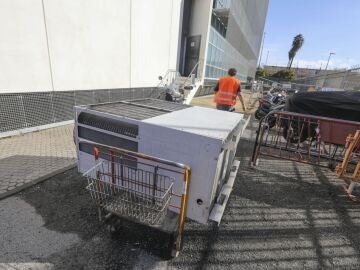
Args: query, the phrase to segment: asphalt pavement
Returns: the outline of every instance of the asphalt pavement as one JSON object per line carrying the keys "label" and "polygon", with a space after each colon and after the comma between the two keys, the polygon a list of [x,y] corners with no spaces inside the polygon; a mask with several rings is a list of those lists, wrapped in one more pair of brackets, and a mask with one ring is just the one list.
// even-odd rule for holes
{"label": "asphalt pavement", "polygon": [[253,143],[245,140],[240,143],[237,156],[241,163],[236,182],[222,221],[219,227],[212,225],[203,225],[188,221],[186,227],[183,251],[178,258],[167,260],[163,258],[161,242],[167,240],[140,228],[125,226],[118,232],[110,234],[97,218],[97,213],[85,189],[86,181],[74,168],[0,201],[0,269],[175,269],[327,269],[331,268],[360,269],[360,204],[350,202],[341,189],[342,182],[329,170],[297,163],[278,160],[262,159],[255,169],[249,164]]}

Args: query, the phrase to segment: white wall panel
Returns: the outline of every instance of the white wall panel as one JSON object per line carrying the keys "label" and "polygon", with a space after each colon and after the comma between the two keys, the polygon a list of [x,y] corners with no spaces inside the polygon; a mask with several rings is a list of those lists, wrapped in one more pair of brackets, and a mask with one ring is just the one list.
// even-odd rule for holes
{"label": "white wall panel", "polygon": [[52,90],[46,42],[45,28],[43,22],[42,7],[41,0],[0,0],[0,7],[0,93],[32,91],[47,91]]}
{"label": "white wall panel", "polygon": [[[53,79],[54,90],[74,90],[140,87],[154,86],[158,84],[158,75],[164,75],[169,68],[175,69],[177,59],[181,5],[181,0],[43,0],[45,15],[43,11],[41,0],[0,0],[0,34],[2,39],[0,43],[0,93],[7,89],[11,92],[32,91],[47,91],[52,90],[51,76],[46,35],[48,39]],[[47,33],[45,30],[44,15],[47,27]]]}
{"label": "white wall panel", "polygon": [[164,75],[169,68],[176,68],[177,45],[179,33],[179,26],[180,4],[180,0],[132,0],[132,6],[131,35],[132,76],[131,87],[153,86],[157,84],[159,75]]}
{"label": "white wall panel", "polygon": [[172,11],[170,14],[171,18],[170,37],[170,45],[169,64],[169,68],[176,69],[177,64],[177,60],[179,48],[178,49],[179,44],[180,34],[180,24],[179,26],[181,19],[181,0],[172,0]]}
{"label": "white wall panel", "polygon": [[130,45],[129,39],[130,33],[130,0],[105,0],[45,0],[45,9],[48,31],[51,60],[52,61],[54,84],[56,90],[114,88],[129,87],[129,82],[130,78],[129,69],[130,57],[129,59]]}
{"label": "white wall panel", "polygon": [[[190,27],[190,36],[201,35],[201,39],[200,50],[199,60],[204,60],[207,53],[207,46],[210,27],[211,20],[212,8],[213,0],[194,0],[191,12]],[[203,74],[205,70],[205,65],[203,65],[201,73]]]}

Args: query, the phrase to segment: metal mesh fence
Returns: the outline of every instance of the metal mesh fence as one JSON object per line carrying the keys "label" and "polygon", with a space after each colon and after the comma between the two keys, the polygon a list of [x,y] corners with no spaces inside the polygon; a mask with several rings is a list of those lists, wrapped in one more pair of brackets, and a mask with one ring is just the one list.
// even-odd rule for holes
{"label": "metal mesh fence", "polygon": [[130,89],[117,89],[95,90],[59,91],[49,92],[16,93],[6,94],[0,94],[0,133],[4,132],[17,130],[32,127],[66,121],[73,119],[73,107],[76,105],[82,105],[127,100],[145,98],[156,98],[159,94],[158,88],[134,88]]}
{"label": "metal mesh fence", "polygon": [[295,81],[295,83],[301,84],[314,85],[315,90],[360,90],[360,67],[342,71],[330,72],[323,74],[315,76],[303,78]]}
{"label": "metal mesh fence", "polygon": [[263,88],[264,92],[274,88],[279,90],[283,89],[287,91],[306,91],[310,89],[315,87],[315,85],[311,84],[311,81],[303,83],[292,81],[291,82],[287,81],[276,81],[266,78],[260,77],[256,79],[256,83],[252,83]]}

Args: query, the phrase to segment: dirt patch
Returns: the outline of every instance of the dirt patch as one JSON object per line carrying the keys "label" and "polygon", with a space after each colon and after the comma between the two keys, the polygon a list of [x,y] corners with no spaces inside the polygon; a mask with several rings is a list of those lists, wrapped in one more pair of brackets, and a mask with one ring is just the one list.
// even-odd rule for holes
{"label": "dirt patch", "polygon": [[[255,100],[250,100],[250,93],[246,92],[242,93],[244,100],[245,105],[247,110],[244,112],[242,109],[240,102],[237,100],[235,107],[236,112],[246,113],[247,114],[254,113],[257,108],[258,104],[259,103]],[[200,97],[192,99],[191,105],[206,107],[214,108],[217,106],[216,105],[213,100],[213,94],[209,96]]]}

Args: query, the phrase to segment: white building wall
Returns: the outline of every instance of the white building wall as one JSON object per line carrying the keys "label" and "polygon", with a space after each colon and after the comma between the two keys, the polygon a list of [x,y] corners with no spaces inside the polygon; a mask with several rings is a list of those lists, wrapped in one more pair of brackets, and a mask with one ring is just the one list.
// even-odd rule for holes
{"label": "white building wall", "polygon": [[45,29],[44,25],[41,1],[21,0],[0,0],[0,93],[7,92],[38,90],[46,91],[51,89],[51,78],[47,50]]}
{"label": "white building wall", "polygon": [[[181,0],[43,0],[45,13],[43,13],[42,0],[0,0],[0,34],[2,41],[0,45],[0,93],[10,92],[95,89],[141,87],[148,87],[157,85],[159,75],[164,75],[168,68],[175,69],[177,57]],[[51,63],[50,69],[45,27],[46,23]],[[52,70],[53,90],[50,70]]]}
{"label": "white building wall", "polygon": [[[205,57],[207,53],[209,34],[210,27],[211,23],[211,19],[213,0],[194,0],[191,12],[190,27],[190,36],[201,35],[201,40],[199,57],[199,61],[205,62]],[[200,66],[202,70],[200,74],[204,74],[205,70],[205,65],[203,64]]]}
{"label": "white building wall", "polygon": [[57,90],[117,88],[128,87],[130,78],[129,74],[130,54],[130,44],[129,40],[130,32],[130,0],[108,0],[104,1],[100,0],[45,0],[45,13],[48,32],[49,44],[53,75],[54,87]]}
{"label": "white building wall", "polygon": [[160,81],[157,79],[159,75],[164,75],[168,69],[176,69],[177,51],[179,32],[179,28],[181,0],[132,0],[131,41],[131,54],[132,60],[131,71],[131,87],[153,86]]}

